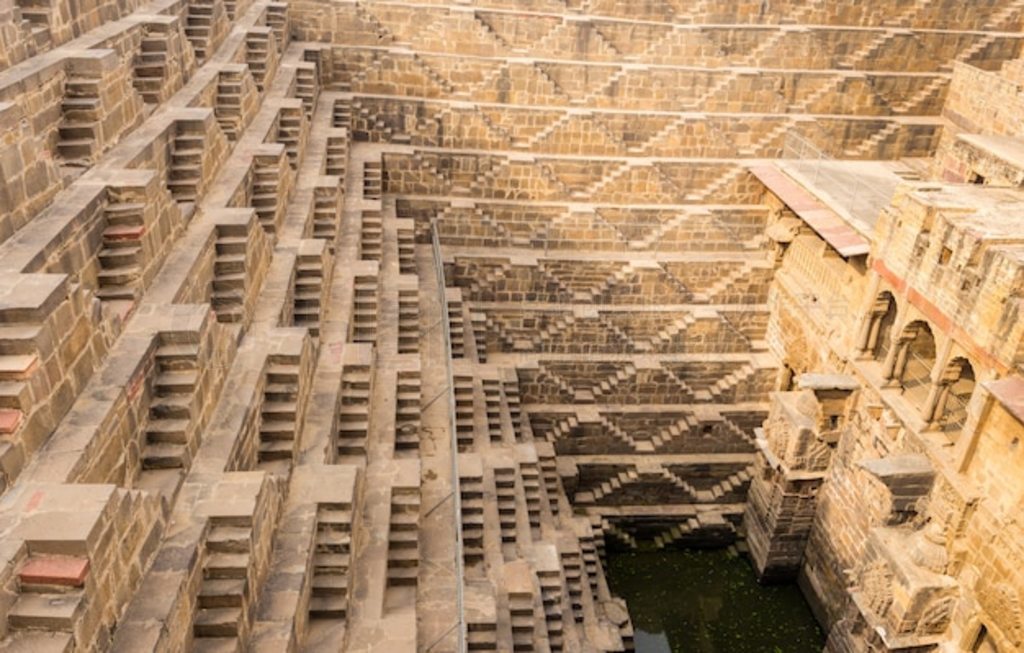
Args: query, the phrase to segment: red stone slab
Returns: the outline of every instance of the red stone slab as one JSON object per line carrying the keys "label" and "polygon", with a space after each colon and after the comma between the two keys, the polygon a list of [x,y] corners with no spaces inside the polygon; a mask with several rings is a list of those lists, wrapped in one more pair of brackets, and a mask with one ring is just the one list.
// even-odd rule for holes
{"label": "red stone slab", "polygon": [[803,187],[773,165],[759,165],[750,167],[750,171],[775,195],[803,220],[843,257],[864,255],[870,252],[870,243],[838,214],[821,202]]}
{"label": "red stone slab", "polygon": [[986,387],[992,394],[1010,413],[1016,417],[1018,421],[1024,423],[1024,378],[1016,377],[1009,377],[986,384]]}
{"label": "red stone slab", "polygon": [[111,240],[140,240],[145,231],[145,226],[141,225],[125,225],[109,227],[103,232],[103,238]]}
{"label": "red stone slab", "polygon": [[87,558],[64,556],[37,556],[29,559],[23,566],[19,572],[19,580],[24,584],[58,585],[73,587],[82,587],[89,568],[89,562]]}
{"label": "red stone slab", "polygon": [[0,434],[10,434],[15,433],[22,423],[23,417],[23,411],[16,409],[0,409]]}

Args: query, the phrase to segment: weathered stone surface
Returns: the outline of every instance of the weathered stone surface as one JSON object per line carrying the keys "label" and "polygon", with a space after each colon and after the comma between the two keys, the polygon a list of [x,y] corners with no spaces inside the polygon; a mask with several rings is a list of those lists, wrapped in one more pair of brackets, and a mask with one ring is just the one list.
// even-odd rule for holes
{"label": "weathered stone surface", "polygon": [[799,579],[829,632],[829,652],[1021,649],[1021,421],[1022,155],[1020,118],[1024,11],[1018,2],[837,2],[530,0],[340,2],[244,0],[0,2],[0,570],[0,649],[18,651],[282,651],[631,650],[630,613],[604,581],[604,545],[745,545],[762,580]]}

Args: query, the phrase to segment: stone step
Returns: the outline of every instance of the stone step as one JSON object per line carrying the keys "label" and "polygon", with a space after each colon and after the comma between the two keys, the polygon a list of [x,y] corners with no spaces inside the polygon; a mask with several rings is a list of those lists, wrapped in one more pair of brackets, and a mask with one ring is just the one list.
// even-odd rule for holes
{"label": "stone step", "polygon": [[107,268],[120,268],[137,266],[142,249],[140,246],[126,243],[118,246],[105,248],[100,251],[98,256],[102,267]]}
{"label": "stone step", "polygon": [[347,597],[343,596],[322,596],[314,595],[310,600],[309,609],[311,617],[328,618],[344,618],[346,613],[347,605]]}
{"label": "stone step", "polygon": [[293,456],[293,442],[285,440],[270,440],[259,443],[259,458],[262,461],[275,460],[290,460]]}
{"label": "stone step", "polygon": [[71,653],[74,649],[74,643],[73,636],[69,633],[60,633],[30,630],[12,633],[7,637],[0,641],[0,649],[6,653]]}
{"label": "stone step", "polygon": [[[235,554],[247,554],[251,546],[252,529],[246,526],[218,524],[210,530],[207,537],[206,545],[209,550],[216,553]],[[226,559],[223,561],[231,561]]]}
{"label": "stone step", "polygon": [[174,469],[184,467],[187,454],[184,444],[157,441],[148,443],[143,447],[141,455],[143,469]]}
{"label": "stone step", "polygon": [[83,595],[81,591],[54,594],[40,593],[21,593],[6,615],[10,629],[28,629],[71,632],[84,607]]}
{"label": "stone step", "polygon": [[208,637],[238,637],[238,625],[242,615],[241,607],[228,607],[226,608],[200,608],[197,613],[193,622],[193,632],[197,638]]}
{"label": "stone step", "polygon": [[154,386],[158,393],[162,395],[167,393],[174,394],[179,394],[184,393],[191,394],[195,389],[195,385],[198,379],[198,370],[178,370],[161,372],[157,377],[155,381]]}
{"label": "stone step", "polygon": [[190,395],[177,395],[157,396],[152,399],[150,406],[150,416],[161,419],[189,420],[191,417],[191,407],[192,399]]}
{"label": "stone step", "polygon": [[232,636],[230,637],[198,637],[193,639],[192,646],[190,650],[191,653],[241,653],[241,646],[237,637]]}
{"label": "stone step", "polygon": [[145,426],[145,436],[147,441],[156,444],[186,444],[188,437],[188,420],[164,420],[158,419],[152,420]]}
{"label": "stone step", "polygon": [[208,556],[204,569],[204,575],[209,579],[237,579],[246,578],[250,559],[249,553],[237,553],[215,552]]}
{"label": "stone step", "polygon": [[198,603],[201,608],[241,608],[248,583],[246,578],[231,578],[229,579],[207,579],[202,582],[198,597]]}

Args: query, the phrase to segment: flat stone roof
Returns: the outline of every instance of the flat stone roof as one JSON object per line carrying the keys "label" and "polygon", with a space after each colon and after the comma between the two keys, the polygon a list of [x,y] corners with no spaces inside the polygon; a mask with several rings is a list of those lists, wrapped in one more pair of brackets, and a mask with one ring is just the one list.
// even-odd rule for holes
{"label": "flat stone roof", "polygon": [[912,159],[895,161],[800,160],[782,160],[778,165],[782,170],[842,217],[869,239],[880,212],[891,203],[897,187],[901,183],[920,180],[921,176]]}
{"label": "flat stone roof", "polygon": [[838,214],[823,203],[774,164],[751,166],[750,171],[774,194],[844,257],[866,255],[870,250],[870,242]]}
{"label": "flat stone roof", "polygon": [[962,134],[957,136],[957,139],[989,153],[1007,163],[1018,168],[1024,168],[1024,139],[1001,135],[997,136],[974,134]]}
{"label": "flat stone roof", "polygon": [[1009,259],[1024,262],[1024,191],[1018,189],[968,184],[931,184],[913,192],[914,196],[923,202],[937,208],[946,220],[988,244],[992,250],[1000,252]]}
{"label": "flat stone roof", "polygon": [[1018,377],[1007,377],[996,381],[989,382],[984,385],[993,396],[999,402],[1019,421],[1024,423],[1024,378]]}

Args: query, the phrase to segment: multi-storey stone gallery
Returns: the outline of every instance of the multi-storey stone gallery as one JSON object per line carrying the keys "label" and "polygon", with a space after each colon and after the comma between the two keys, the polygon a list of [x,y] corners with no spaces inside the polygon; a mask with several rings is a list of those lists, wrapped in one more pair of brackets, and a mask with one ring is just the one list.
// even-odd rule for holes
{"label": "multi-storey stone gallery", "polygon": [[607,577],[609,551],[731,548],[764,584],[796,583],[821,627],[827,653],[1012,653],[1024,647],[1024,0],[0,0],[0,650],[16,652],[604,652],[640,650],[634,616]]}

